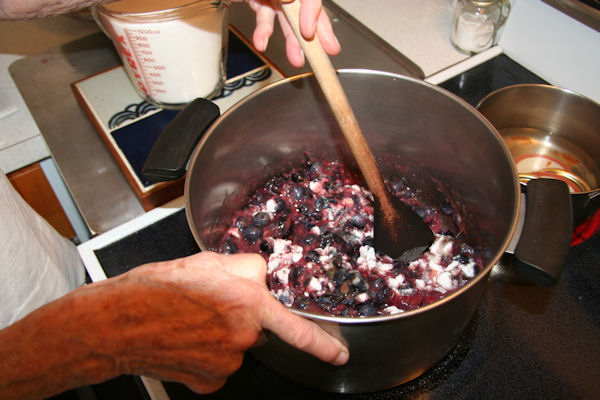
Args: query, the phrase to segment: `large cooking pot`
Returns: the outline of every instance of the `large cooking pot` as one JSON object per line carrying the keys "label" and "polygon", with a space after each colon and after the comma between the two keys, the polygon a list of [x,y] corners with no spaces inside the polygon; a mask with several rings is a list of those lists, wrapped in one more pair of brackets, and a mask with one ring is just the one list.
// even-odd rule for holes
{"label": "large cooking pot", "polygon": [[[425,173],[435,177],[460,197],[467,211],[467,242],[481,243],[485,265],[484,269],[465,286],[436,303],[403,314],[362,318],[322,316],[297,310],[291,311],[317,322],[349,345],[351,357],[347,365],[335,367],[291,347],[272,335],[265,345],[251,350],[254,356],[277,373],[297,383],[321,390],[340,392],[370,392],[395,386],[417,377],[439,362],[459,340],[477,307],[491,269],[504,252],[517,223],[520,198],[517,176],[510,154],[496,130],[470,105],[444,90],[421,81],[388,73],[359,70],[339,72],[342,84],[374,155],[380,159],[392,154],[418,163]],[[213,248],[220,231],[218,221],[223,217],[236,193],[278,171],[283,163],[302,156],[302,150],[317,147],[332,157],[350,159],[349,151],[312,74],[307,74],[280,81],[249,96],[223,114],[208,130],[194,151],[189,164],[185,187],[186,214],[192,232],[202,250]],[[383,163],[381,167],[384,179],[392,167]]]}

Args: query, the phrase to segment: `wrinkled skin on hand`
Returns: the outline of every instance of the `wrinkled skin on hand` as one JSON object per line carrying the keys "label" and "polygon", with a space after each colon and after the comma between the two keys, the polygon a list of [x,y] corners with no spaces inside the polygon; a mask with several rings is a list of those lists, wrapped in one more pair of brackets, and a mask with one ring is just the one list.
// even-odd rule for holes
{"label": "wrinkled skin on hand", "polygon": [[212,392],[223,386],[227,378],[240,367],[245,351],[258,342],[264,331],[269,331],[290,344],[315,356],[324,361],[339,365],[348,361],[348,351],[340,342],[312,322],[293,314],[272,296],[265,285],[266,265],[262,256],[254,254],[225,255],[203,252],[186,258],[143,265],[116,277],[81,287],[33,312],[0,332],[0,399],[45,398],[72,388],[101,382],[122,374],[135,374],[184,383],[193,390],[202,393]]}
{"label": "wrinkled skin on hand", "polygon": [[120,361],[124,373],[134,373],[163,379],[181,381],[197,392],[209,392],[220,388],[228,377],[240,367],[246,350],[258,341],[263,330],[268,330],[294,346],[309,352],[327,362],[339,363],[345,361],[346,351],[340,343],[325,333],[312,322],[299,317],[285,309],[268,291],[265,282],[266,266],[261,256],[254,255],[224,256],[206,252],[174,262],[152,264],[135,270],[126,277],[126,285],[136,287],[139,295],[131,299],[131,308],[137,311],[127,323],[138,328],[129,332],[125,329],[121,346],[129,350]]}

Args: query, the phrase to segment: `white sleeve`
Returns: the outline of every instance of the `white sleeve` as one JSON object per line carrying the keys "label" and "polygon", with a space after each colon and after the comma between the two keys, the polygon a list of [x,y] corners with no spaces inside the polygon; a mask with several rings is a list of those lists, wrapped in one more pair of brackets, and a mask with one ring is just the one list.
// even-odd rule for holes
{"label": "white sleeve", "polygon": [[85,274],[83,265],[74,244],[62,236],[29,206],[14,189],[5,175],[0,172],[0,328],[10,324],[42,305],[65,294],[83,283]]}

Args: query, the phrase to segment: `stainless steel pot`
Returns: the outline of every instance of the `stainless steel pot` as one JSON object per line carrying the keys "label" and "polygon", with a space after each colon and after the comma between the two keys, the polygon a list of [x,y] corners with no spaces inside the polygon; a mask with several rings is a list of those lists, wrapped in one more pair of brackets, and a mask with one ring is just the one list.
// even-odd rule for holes
{"label": "stainless steel pot", "polygon": [[[273,335],[265,345],[252,351],[255,357],[277,373],[298,383],[321,390],[340,392],[369,392],[392,387],[417,377],[439,362],[458,341],[476,309],[491,269],[503,253],[515,229],[520,199],[517,175],[509,152],[493,126],[465,102],[444,90],[414,79],[387,73],[360,70],[340,71],[340,79],[375,156],[398,155],[417,162],[423,169],[459,195],[469,212],[467,240],[482,243],[486,267],[470,283],[440,301],[417,310],[396,315],[364,318],[330,317],[292,310],[298,314],[316,321],[349,345],[351,357],[346,366],[334,367],[289,346]],[[185,192],[187,218],[194,236],[202,249],[210,249],[221,232],[218,222],[228,211],[228,201],[237,192],[277,171],[285,161],[301,156],[304,149],[318,147],[333,157],[350,158],[346,145],[312,75],[303,75],[280,81],[249,96],[222,115],[208,130],[196,148],[189,163]],[[381,164],[382,176],[388,174],[391,169]]]}
{"label": "stainless steel pot", "polygon": [[573,218],[575,226],[582,223],[600,207],[600,104],[572,91],[554,86],[535,84],[522,84],[507,87],[494,91],[481,100],[477,108],[497,129],[505,141],[515,161],[519,176],[523,184],[534,178],[548,177],[565,181],[570,189],[573,208]]}
{"label": "stainless steel pot", "polygon": [[498,130],[512,155],[526,196],[523,231],[517,231],[513,263],[517,271],[537,283],[555,283],[559,278],[567,257],[571,241],[572,226],[577,226],[595,213],[600,206],[600,104],[574,92],[556,86],[533,84],[523,84],[505,87],[488,94],[476,107]]}

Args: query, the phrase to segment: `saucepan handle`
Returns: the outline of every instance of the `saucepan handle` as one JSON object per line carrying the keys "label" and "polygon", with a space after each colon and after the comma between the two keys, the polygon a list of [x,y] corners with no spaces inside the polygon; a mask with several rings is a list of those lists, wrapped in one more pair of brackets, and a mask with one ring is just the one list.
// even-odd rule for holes
{"label": "saucepan handle", "polygon": [[153,146],[141,172],[145,178],[152,182],[170,181],[178,179],[185,175],[188,161],[193,151],[204,133],[220,115],[220,111],[217,105],[206,99],[198,98],[193,101],[177,114],[161,134]]}
{"label": "saucepan handle", "polygon": [[559,281],[570,247],[572,233],[573,217],[571,199],[568,186],[565,182],[554,179],[539,178],[531,180],[527,183],[525,220],[519,241],[515,250],[513,263],[515,270],[535,284],[542,286],[550,286],[555,284]]}

